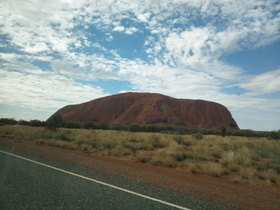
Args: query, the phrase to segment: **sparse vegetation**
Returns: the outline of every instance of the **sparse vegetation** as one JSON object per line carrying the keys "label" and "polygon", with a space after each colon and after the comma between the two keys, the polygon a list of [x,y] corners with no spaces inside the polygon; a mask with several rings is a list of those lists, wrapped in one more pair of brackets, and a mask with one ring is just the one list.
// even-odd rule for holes
{"label": "sparse vegetation", "polygon": [[224,128],[218,129],[210,129],[188,128],[183,126],[173,125],[168,125],[146,124],[140,124],[120,125],[110,124],[103,122],[100,123],[96,122],[82,122],[84,123],[76,122],[64,122],[60,115],[55,114],[46,122],[38,120],[30,120],[29,122],[24,120],[20,120],[18,121],[12,118],[0,118],[0,126],[7,125],[29,125],[37,127],[50,127],[50,119],[59,119],[59,122],[57,128],[59,127],[75,129],[81,129],[107,130],[126,131],[137,132],[164,133],[168,134],[187,135],[193,135],[193,138],[202,139],[204,135],[214,135],[221,136],[225,135],[229,136],[252,137],[260,137],[276,140],[280,140],[280,130],[276,131],[255,131],[246,129],[246,130],[234,130]]}
{"label": "sparse vegetation", "polygon": [[90,154],[117,156],[139,162],[160,166],[185,168],[185,170],[195,174],[198,173],[216,177],[229,176],[232,181],[238,183],[253,183],[260,182],[273,184],[279,183],[280,165],[280,141],[269,138],[251,137],[240,137],[216,135],[207,135],[202,132],[196,132],[190,135],[169,134],[136,132],[140,127],[134,125],[133,131],[111,130],[73,129],[60,128],[55,131],[41,127],[35,127],[19,125],[6,125],[0,127],[0,136],[18,141],[32,141],[39,144],[43,144],[75,150],[80,150]]}

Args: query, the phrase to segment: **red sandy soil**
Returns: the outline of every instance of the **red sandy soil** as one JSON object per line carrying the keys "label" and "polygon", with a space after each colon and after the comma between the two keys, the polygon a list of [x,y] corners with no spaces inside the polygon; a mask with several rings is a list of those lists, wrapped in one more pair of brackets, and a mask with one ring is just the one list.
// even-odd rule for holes
{"label": "red sandy soil", "polygon": [[219,178],[196,174],[192,174],[179,168],[175,169],[171,168],[166,168],[158,166],[153,166],[149,164],[135,162],[121,158],[102,156],[90,155],[83,152],[70,150],[44,145],[39,145],[33,142],[17,142],[13,140],[0,137],[0,145],[1,145],[24,151],[41,155],[56,159],[63,160],[87,167],[113,174],[130,178],[149,183],[193,196],[223,203],[245,209],[280,209],[280,186],[276,184],[270,185],[253,185],[234,183],[226,177]]}
{"label": "red sandy soil", "polygon": [[112,124],[133,124],[131,123],[143,124],[152,123],[164,125],[179,125],[191,128],[214,128],[219,129],[222,127],[233,129],[239,129],[236,123],[228,109],[220,104],[208,101],[184,99],[177,99],[160,94],[150,93],[132,93],[126,93],[109,96],[97,99],[84,103],[76,105],[70,105],[62,108],[55,113],[61,114],[66,121],[79,122],[104,122]]}

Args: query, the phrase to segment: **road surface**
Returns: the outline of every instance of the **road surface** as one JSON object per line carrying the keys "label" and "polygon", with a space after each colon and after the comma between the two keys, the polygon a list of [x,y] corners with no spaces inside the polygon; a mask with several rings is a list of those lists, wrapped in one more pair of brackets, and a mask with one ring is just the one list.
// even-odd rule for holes
{"label": "road surface", "polygon": [[0,210],[11,209],[123,209],[214,209],[236,209],[236,208],[224,205],[216,202],[200,199],[190,196],[158,187],[134,180],[83,167],[66,162],[11,149],[4,147],[0,147]]}

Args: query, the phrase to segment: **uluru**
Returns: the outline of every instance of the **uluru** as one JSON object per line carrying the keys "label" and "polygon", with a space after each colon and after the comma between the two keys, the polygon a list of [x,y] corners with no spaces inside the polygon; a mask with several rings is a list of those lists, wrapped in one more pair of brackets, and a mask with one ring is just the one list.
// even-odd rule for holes
{"label": "uluru", "polygon": [[165,95],[154,93],[146,93],[128,92],[104,97],[80,104],[66,106],[58,110],[55,114],[60,114],[65,121],[76,122],[105,122],[111,124],[118,124],[125,125],[134,123],[139,124],[149,124],[151,123],[161,125],[178,125],[193,128],[219,129],[223,127],[230,129],[240,129],[228,109],[223,105],[210,101],[186,99],[177,99]]}

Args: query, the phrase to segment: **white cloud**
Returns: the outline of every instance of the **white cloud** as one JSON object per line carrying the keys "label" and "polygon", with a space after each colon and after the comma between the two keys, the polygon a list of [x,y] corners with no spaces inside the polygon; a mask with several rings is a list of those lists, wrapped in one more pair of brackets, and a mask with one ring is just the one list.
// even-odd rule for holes
{"label": "white cloud", "polygon": [[33,45],[28,45],[25,47],[25,51],[31,53],[37,53],[47,51],[49,51],[49,47],[43,42],[39,43],[37,43]]}
{"label": "white cloud", "polygon": [[137,15],[137,17],[140,21],[144,22],[148,22],[149,19],[151,14],[147,12],[148,13],[141,14],[141,13]]}
{"label": "white cloud", "polygon": [[[33,69],[29,69],[25,71],[29,73],[28,74],[20,72],[0,70],[1,78],[0,86],[1,90],[0,103],[3,104],[10,104],[10,105],[26,107],[37,109],[59,108],[68,104],[77,103],[81,103],[85,101],[91,100],[95,98],[101,97],[105,95],[102,89],[98,87],[95,87],[78,83],[66,77],[48,72],[41,71],[38,69],[36,69],[37,73],[30,74]],[[27,69],[28,65],[24,66]]]}
{"label": "white cloud", "polygon": [[17,60],[17,59],[22,57],[21,55],[14,53],[1,53],[0,51],[0,59],[5,60],[3,61],[13,62]]}
{"label": "white cloud", "polygon": [[126,29],[122,26],[115,26],[117,27],[113,28],[113,31],[116,31],[121,32],[125,30]]}
{"label": "white cloud", "polygon": [[127,28],[125,31],[125,33],[129,35],[133,34],[138,31],[138,29],[134,27],[129,27],[131,28]]}
{"label": "white cloud", "polygon": [[[148,0],[144,2],[140,1],[93,1],[63,2],[57,1],[51,2],[37,1],[30,3],[26,2],[24,3],[15,1],[11,2],[6,2],[1,11],[2,18],[4,25],[3,32],[9,36],[13,44],[20,47],[24,51],[33,53],[51,50],[64,54],[67,53],[72,45],[81,46],[79,39],[71,30],[77,25],[83,25],[86,30],[88,27],[87,22],[95,22],[104,29],[109,29],[110,25],[119,24],[123,19],[128,18],[135,22],[139,21],[145,23],[147,28],[154,34],[162,34],[167,33],[167,41],[173,35],[172,28],[162,30],[164,23],[167,23],[171,17],[174,21],[184,25],[189,29],[183,28],[183,32],[177,34],[183,43],[188,36],[194,36],[196,32],[207,37],[200,38],[210,38],[209,43],[200,43],[204,41],[195,38],[192,48],[188,47],[180,48],[185,56],[189,53],[189,49],[193,48],[197,51],[196,55],[188,58],[195,61],[201,52],[200,47],[208,47],[213,52],[220,53],[238,50],[240,42],[247,43],[252,47],[262,46],[279,38],[279,16],[274,15],[268,10],[275,10],[276,1],[267,2],[253,1],[247,1],[241,4],[237,1],[185,1],[164,1],[160,2]],[[205,19],[210,18],[207,24],[200,28],[189,25],[192,17],[194,8],[201,15],[202,25]],[[126,28],[120,25],[115,25],[112,30],[132,34],[139,30],[134,27],[130,27]],[[224,22],[223,27],[216,29],[212,27],[219,21]],[[252,32],[253,36],[252,40],[247,39],[249,31],[254,28]],[[213,15],[217,15],[217,11],[221,11],[218,18],[213,18]],[[135,19],[131,13],[138,17]],[[193,30],[188,27],[194,27]],[[203,51],[210,50],[206,48]]]}
{"label": "white cloud", "polygon": [[111,41],[115,38],[110,34],[112,33],[106,33],[106,37],[107,35],[106,39],[107,41]]}
{"label": "white cloud", "polygon": [[147,92],[157,92],[169,95],[176,97],[193,98],[203,98],[207,94],[211,92],[217,93],[220,84],[218,80],[214,77],[207,73],[201,72],[197,72],[190,69],[185,69],[171,68],[158,62],[156,65],[149,65],[139,61],[133,62],[129,62],[121,63],[120,66],[121,69],[119,73],[120,77],[131,82],[134,90],[142,91]]}
{"label": "white cloud", "polygon": [[169,61],[172,59],[176,60],[177,66],[179,64],[185,63],[189,65],[197,64],[207,57],[209,53],[207,51],[207,42],[211,37],[211,32],[206,28],[190,28],[190,30],[184,31],[178,34],[179,33],[173,33],[175,32],[170,33],[166,39],[166,47],[168,52],[165,56],[165,60]]}
{"label": "white cloud", "polygon": [[46,2],[44,1],[24,2],[15,0],[11,2],[10,1],[4,2],[2,1],[1,15],[3,20],[2,33],[7,35],[10,39],[10,43],[20,48],[20,50],[31,53],[36,53],[50,50],[65,53],[72,44],[76,42],[76,37],[69,31],[74,27],[73,18],[76,14],[74,9],[84,5],[76,3],[75,4],[56,1],[50,1]]}
{"label": "white cloud", "polygon": [[250,77],[238,86],[240,86],[240,87],[250,91],[249,94],[252,95],[260,95],[272,93],[280,92],[280,69],[279,69],[277,70],[276,70],[268,72],[255,76]]}

